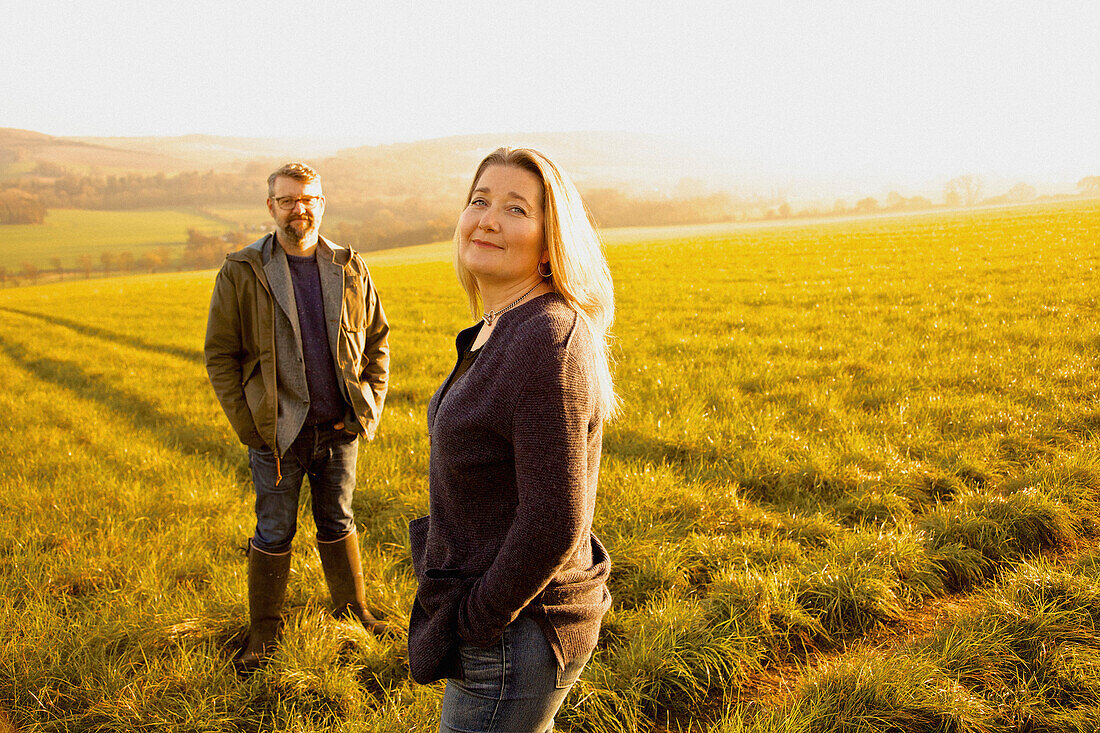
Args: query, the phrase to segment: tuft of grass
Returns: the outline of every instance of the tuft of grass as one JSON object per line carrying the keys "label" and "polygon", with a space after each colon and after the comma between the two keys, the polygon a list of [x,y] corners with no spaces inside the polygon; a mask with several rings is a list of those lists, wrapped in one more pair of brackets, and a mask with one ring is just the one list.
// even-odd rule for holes
{"label": "tuft of grass", "polygon": [[922,645],[919,651],[934,659],[946,673],[996,705],[999,730],[1072,731],[1095,730],[1100,720],[1100,639],[1097,635],[1100,593],[1096,580],[1056,569],[1041,561],[1022,565],[985,592],[986,605],[977,616],[963,618]]}
{"label": "tuft of grass", "polygon": [[953,589],[965,589],[990,576],[1002,563],[1071,543],[1077,538],[1073,515],[1065,505],[1035,488],[1027,488],[1005,496],[970,490],[958,496],[955,502],[933,508],[921,521],[921,529],[927,533],[929,548],[944,570],[946,582]]}
{"label": "tuft of grass", "polygon": [[666,591],[685,585],[684,564],[682,560],[684,551],[681,545],[668,543],[624,543],[614,545],[622,560],[614,564],[609,584],[611,592],[617,603],[624,609],[633,609],[643,606]]}
{"label": "tuft of grass", "polygon": [[803,578],[795,568],[782,568],[769,572],[731,565],[715,577],[705,604],[706,619],[718,629],[733,628],[763,641],[762,652],[772,662],[792,657],[801,658],[816,649],[831,646],[832,640],[824,625],[803,606],[798,597],[798,590]]}
{"label": "tuft of grass", "polygon": [[802,548],[795,542],[768,532],[757,534],[744,533],[740,535],[706,534],[696,532],[684,539],[680,546],[683,551],[682,567],[691,585],[702,590],[727,568],[734,565],[756,568],[773,568],[799,566],[805,559]]}
{"label": "tuft of grass", "polygon": [[894,526],[907,524],[913,515],[910,499],[894,491],[871,490],[850,494],[837,504],[836,511],[839,517],[847,524],[865,523],[878,525],[889,524]]}
{"label": "tuft of grass", "polygon": [[839,534],[841,530],[835,522],[822,514],[809,515],[791,514],[782,518],[782,525],[786,532],[786,537],[803,545],[816,546],[822,546]]}
{"label": "tuft of grass", "polygon": [[911,733],[917,731],[952,733],[991,733],[995,730],[993,705],[952,680],[929,659],[912,655],[892,656],[871,651],[846,658],[809,676],[794,700],[779,710],[763,711],[760,716],[738,723],[728,721],[711,729],[711,733],[776,733],[788,731],[836,731],[846,733]]}
{"label": "tuft of grass", "polygon": [[965,486],[961,479],[956,475],[945,472],[941,470],[934,469],[924,472],[914,480],[914,488],[937,502],[951,502],[955,496],[963,491]]}
{"label": "tuft of grass", "polygon": [[637,691],[643,703],[652,711],[659,707],[689,709],[699,704],[710,691],[741,679],[760,668],[761,650],[754,636],[744,633],[735,623],[715,627],[710,624],[699,600],[668,598],[655,604],[650,614],[636,618],[621,644],[616,647],[612,666],[618,679]]}
{"label": "tuft of grass", "polygon": [[[982,583],[997,571],[998,565],[980,549],[968,546],[959,542],[945,542],[938,539],[934,549],[930,550],[930,556],[940,569],[945,587],[952,592],[966,591]],[[983,524],[980,519],[971,522],[970,530],[974,529],[973,524]]]}
{"label": "tuft of grass", "polygon": [[876,563],[825,564],[804,578],[798,598],[800,604],[819,619],[821,624],[830,634],[847,636],[865,633],[880,625],[900,618],[903,610],[903,602],[898,596],[896,578],[889,569],[877,564]]}

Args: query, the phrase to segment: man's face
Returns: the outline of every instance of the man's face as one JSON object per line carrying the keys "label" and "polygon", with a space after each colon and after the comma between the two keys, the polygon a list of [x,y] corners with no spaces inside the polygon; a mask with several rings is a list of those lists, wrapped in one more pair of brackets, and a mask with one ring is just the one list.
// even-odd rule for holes
{"label": "man's face", "polygon": [[[275,179],[272,191],[273,195],[267,199],[268,208],[281,238],[289,243],[298,244],[316,237],[324,211],[324,201],[320,181],[305,183],[288,177],[280,176]],[[284,209],[282,205],[290,203],[290,209]],[[312,205],[305,204],[312,198]]]}

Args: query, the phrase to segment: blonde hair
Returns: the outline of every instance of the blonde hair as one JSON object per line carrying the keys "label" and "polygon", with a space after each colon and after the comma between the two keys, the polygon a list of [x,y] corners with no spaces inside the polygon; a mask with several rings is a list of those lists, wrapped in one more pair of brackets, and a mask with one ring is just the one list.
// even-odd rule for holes
{"label": "blonde hair", "polygon": [[[594,351],[599,404],[604,418],[614,417],[619,408],[611,374],[610,343],[614,312],[614,296],[612,280],[598,233],[575,185],[549,158],[534,149],[501,147],[489,154],[479,165],[467,195],[467,205],[484,171],[491,166],[515,167],[532,173],[542,182],[544,218],[543,232],[552,274],[549,284],[579,316],[590,332]],[[479,317],[482,309],[481,295],[475,278],[461,263],[458,257],[459,231],[455,228],[455,271],[468,297],[472,315]]]}

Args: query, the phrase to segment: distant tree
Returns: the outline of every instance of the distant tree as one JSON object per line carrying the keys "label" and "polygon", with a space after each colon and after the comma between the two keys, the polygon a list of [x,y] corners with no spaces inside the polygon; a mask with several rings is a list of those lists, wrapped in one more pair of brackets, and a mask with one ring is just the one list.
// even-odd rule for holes
{"label": "distant tree", "polygon": [[52,270],[59,276],[61,276],[63,272],[63,268],[61,258],[57,256],[50,257],[50,262]]}
{"label": "distant tree", "polygon": [[867,213],[876,211],[879,207],[877,200],[872,197],[866,197],[856,202],[855,207],[855,211],[862,213]]}
{"label": "distant tree", "polygon": [[791,205],[787,202],[783,202],[778,209],[778,216],[782,218],[789,218],[791,215]]}
{"label": "distant tree", "polygon": [[136,261],[136,267],[143,271],[151,273],[155,272],[163,266],[163,261],[159,255],[155,252],[146,252]]}
{"label": "distant tree", "polygon": [[978,176],[964,175],[949,180],[945,185],[944,192],[945,203],[949,206],[973,206],[980,200],[982,189],[982,181]]}
{"label": "distant tree", "polygon": [[225,235],[225,241],[237,248],[243,248],[257,239],[255,232],[251,232],[247,230],[238,230]]}
{"label": "distant tree", "polygon": [[1089,196],[1095,196],[1100,195],[1100,176],[1087,176],[1078,181],[1077,186],[1078,190],[1084,195]]}
{"label": "distant tree", "polygon": [[188,231],[188,239],[181,257],[181,265],[187,268],[200,269],[215,267],[219,265],[227,252],[235,248],[224,239],[218,236],[207,234],[191,227]]}
{"label": "distant tree", "polygon": [[118,263],[119,269],[123,272],[133,272],[135,264],[134,255],[129,251],[124,251],[118,254]]}
{"label": "distant tree", "polygon": [[199,245],[206,245],[214,243],[218,241],[218,239],[215,235],[210,235],[196,228],[189,228],[187,231],[188,238],[187,240],[188,244]]}
{"label": "distant tree", "polygon": [[90,278],[92,270],[92,258],[90,254],[83,254],[78,257],[78,267],[84,274],[85,279]]}
{"label": "distant tree", "polygon": [[117,255],[112,251],[105,251],[100,255],[100,259],[105,276],[106,275],[110,274],[111,270],[115,268],[117,260]]}
{"label": "distant tree", "polygon": [[896,191],[892,191],[888,193],[885,204],[885,208],[889,210],[899,210],[905,207],[906,203],[906,198]]}
{"label": "distant tree", "polygon": [[154,249],[151,254],[157,261],[157,268],[170,269],[173,257],[172,252],[168,247],[162,246]]}
{"label": "distant tree", "polygon": [[5,286],[7,281],[8,275],[7,267],[0,265],[0,286]]}
{"label": "distant tree", "polygon": [[24,276],[32,283],[36,282],[39,274],[39,268],[33,263],[25,260],[22,265]]}
{"label": "distant tree", "polygon": [[64,167],[56,163],[45,161],[40,161],[36,163],[34,170],[34,175],[38,177],[49,178],[57,178],[65,175],[67,171]]}
{"label": "distant tree", "polygon": [[15,188],[9,188],[0,191],[0,224],[40,224],[44,222],[46,209],[37,195]]}
{"label": "distant tree", "polygon": [[1030,201],[1036,198],[1037,194],[1036,189],[1032,186],[1024,182],[1019,182],[1012,187],[1006,195],[1008,200],[1014,202],[1023,202]]}

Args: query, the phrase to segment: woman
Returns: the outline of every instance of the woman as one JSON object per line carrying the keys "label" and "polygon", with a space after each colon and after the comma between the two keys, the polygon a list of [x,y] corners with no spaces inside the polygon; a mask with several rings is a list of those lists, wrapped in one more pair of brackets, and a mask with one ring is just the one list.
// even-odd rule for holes
{"label": "woman", "polygon": [[550,731],[554,715],[594,650],[602,617],[612,602],[606,586],[611,561],[591,531],[604,420],[613,415],[616,404],[609,368],[608,335],[613,317],[613,288],[600,243],[576,189],[549,159],[534,150],[500,148],[488,156],[478,168],[455,233],[455,269],[479,323],[458,333],[456,366],[429,403],[430,463],[430,515],[410,523],[411,548],[419,586],[410,621],[409,656],[412,677],[423,684],[447,677],[440,731]]}

